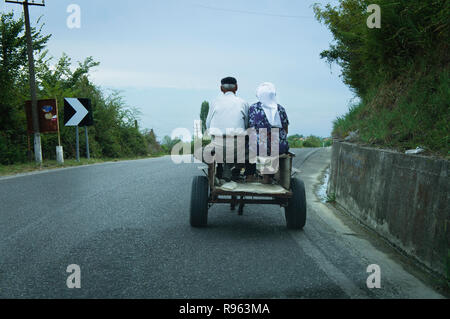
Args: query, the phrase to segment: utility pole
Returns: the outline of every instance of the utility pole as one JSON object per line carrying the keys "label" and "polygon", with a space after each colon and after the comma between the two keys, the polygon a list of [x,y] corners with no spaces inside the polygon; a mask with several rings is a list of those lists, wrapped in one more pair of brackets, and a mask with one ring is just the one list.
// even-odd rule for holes
{"label": "utility pole", "polygon": [[33,0],[31,0],[32,2],[28,0],[19,1],[5,0],[5,2],[10,3],[21,4],[23,5],[25,22],[27,49],[29,69],[29,75],[30,87],[32,106],[32,116],[34,135],[34,146],[35,160],[37,164],[42,164],[43,159],[42,156],[42,151],[40,130],[39,123],[38,110],[37,91],[35,73],[35,65],[34,60],[32,39],[30,19],[29,14],[29,6],[32,5],[41,6],[45,6],[45,2],[44,0],[40,3],[37,3]]}

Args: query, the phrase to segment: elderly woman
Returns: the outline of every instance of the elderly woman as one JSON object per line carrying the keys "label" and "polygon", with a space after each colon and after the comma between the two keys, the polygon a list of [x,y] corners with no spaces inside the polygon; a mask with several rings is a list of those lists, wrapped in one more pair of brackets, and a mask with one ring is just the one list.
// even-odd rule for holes
{"label": "elderly woman", "polygon": [[[278,104],[276,90],[275,86],[271,83],[266,82],[260,85],[257,90],[257,97],[259,102],[252,105],[249,110],[249,128],[255,129],[257,134],[258,149],[257,156],[276,156],[288,153],[289,151],[289,145],[287,140],[289,121],[284,107]],[[272,151],[272,129],[279,129],[279,154],[274,154]],[[267,129],[267,137],[260,133],[262,129]],[[269,182],[271,178],[270,174],[269,176],[265,176],[265,182]],[[265,153],[265,149],[267,149],[267,154]]]}

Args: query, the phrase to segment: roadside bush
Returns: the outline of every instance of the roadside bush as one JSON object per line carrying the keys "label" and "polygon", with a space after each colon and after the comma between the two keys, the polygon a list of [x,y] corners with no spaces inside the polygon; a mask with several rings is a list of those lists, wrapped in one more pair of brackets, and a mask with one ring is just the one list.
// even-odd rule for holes
{"label": "roadside bush", "polygon": [[[450,111],[449,106],[450,83],[449,73],[450,1],[444,0],[400,0],[396,1],[384,0],[340,0],[337,6],[327,5],[323,7],[316,4],[314,8],[317,19],[325,24],[333,34],[334,40],[329,49],[322,52],[321,57],[332,63],[338,64],[342,69],[342,79],[355,93],[360,100],[351,106],[349,112],[335,121],[333,135],[339,138],[345,138],[352,131],[359,131],[361,142],[401,150],[422,146],[433,152],[448,156]],[[369,15],[367,8],[371,3],[380,5],[382,12],[382,27],[378,29],[369,29],[365,23]]]}
{"label": "roadside bush", "polygon": [[[118,92],[107,94],[100,88],[90,81],[89,76],[91,69],[99,65],[91,56],[75,65],[65,53],[55,63],[47,56],[46,45],[51,37],[42,35],[40,29],[33,29],[33,38],[36,60],[36,74],[38,99],[57,99],[59,107],[59,118],[61,138],[65,159],[75,158],[75,128],[63,126],[64,111],[64,97],[81,97],[91,99],[94,116],[95,125],[89,128],[90,148],[92,157],[102,157],[113,158],[145,156],[151,154],[150,149],[158,151],[159,146],[155,135],[153,140],[148,140],[140,130],[137,125],[139,114],[136,109],[128,107]],[[29,90],[27,61],[23,19],[15,19],[13,14],[6,14],[0,13],[0,96],[0,164],[12,164],[27,161],[27,152],[28,148],[26,128],[27,124],[24,109],[25,100],[29,100]],[[45,159],[56,159],[55,148],[58,144],[57,134],[42,134],[42,150]],[[80,128],[80,155],[85,156],[85,149],[84,128]]]}

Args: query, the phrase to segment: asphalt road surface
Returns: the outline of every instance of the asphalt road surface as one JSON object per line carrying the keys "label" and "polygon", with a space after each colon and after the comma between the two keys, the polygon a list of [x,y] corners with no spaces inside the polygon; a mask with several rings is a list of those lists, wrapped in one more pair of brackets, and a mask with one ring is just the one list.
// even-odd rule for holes
{"label": "asphalt road surface", "polygon": [[[330,149],[297,150],[295,164],[307,186],[308,210],[308,221],[304,231],[296,232],[286,230],[284,215],[278,206],[246,206],[245,215],[241,217],[224,205],[215,206],[210,210],[209,227],[205,229],[192,229],[189,224],[189,206],[192,178],[201,173],[197,164],[175,165],[169,157],[145,160],[103,164],[0,179],[0,298],[438,298],[442,297],[403,262],[396,252],[358,225],[318,199],[315,194],[316,186],[330,161]],[[79,265],[81,270],[81,289],[68,289],[66,282],[68,276],[67,267],[73,264]],[[381,289],[369,289],[366,283],[368,276],[367,267],[372,264],[380,265],[381,272]]]}

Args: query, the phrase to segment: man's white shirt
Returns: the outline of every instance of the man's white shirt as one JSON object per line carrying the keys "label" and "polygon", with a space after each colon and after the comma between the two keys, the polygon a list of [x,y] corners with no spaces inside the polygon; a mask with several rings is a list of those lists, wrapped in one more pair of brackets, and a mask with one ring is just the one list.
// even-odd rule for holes
{"label": "man's white shirt", "polygon": [[210,109],[206,123],[206,125],[209,131],[209,135],[214,136],[224,136],[222,135],[232,136],[245,135],[248,127],[248,118],[249,104],[245,101],[237,96],[232,92],[227,92],[216,99],[213,103]]}

